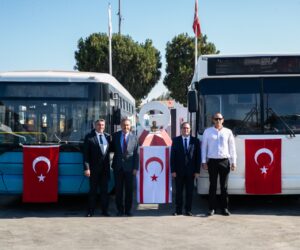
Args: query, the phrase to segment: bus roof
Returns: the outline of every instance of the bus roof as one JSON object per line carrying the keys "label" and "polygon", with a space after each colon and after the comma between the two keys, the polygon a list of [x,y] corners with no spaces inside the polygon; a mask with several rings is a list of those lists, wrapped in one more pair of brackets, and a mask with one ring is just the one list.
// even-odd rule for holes
{"label": "bus roof", "polygon": [[300,53],[254,53],[250,54],[213,54],[203,55],[199,56],[198,61],[201,58],[218,58],[237,57],[254,57],[271,56],[300,56]]}
{"label": "bus roof", "polygon": [[[280,58],[281,57],[294,57],[298,58],[298,61],[300,61],[300,53],[254,53],[250,54],[215,54],[203,55],[199,56],[197,63],[197,66],[194,72],[191,84],[189,87],[190,89],[193,88],[193,83],[198,81],[201,79],[214,77],[213,78],[225,78],[229,76],[234,78],[235,77],[256,77],[262,75],[260,74],[236,74],[232,73],[224,74],[216,75],[218,74],[212,75],[212,76],[208,74],[207,69],[207,61],[210,59],[227,59],[234,58],[232,59],[241,58],[247,58],[249,59],[253,57],[253,58],[276,57]],[[266,77],[270,76],[270,77],[275,75],[279,76],[283,76],[285,75],[281,73],[275,74],[271,74],[263,73]],[[293,73],[286,74],[286,76],[291,76],[295,75],[296,76],[300,74],[296,71],[293,75]]]}
{"label": "bus roof", "polygon": [[109,84],[117,90],[121,92],[126,98],[133,103],[135,103],[135,99],[131,95],[123,86],[123,85],[119,83],[117,79],[109,74],[105,73],[86,72],[72,71],[12,71],[10,72],[0,72],[0,82],[9,81],[15,81],[15,82],[19,81],[32,82],[101,82]]}

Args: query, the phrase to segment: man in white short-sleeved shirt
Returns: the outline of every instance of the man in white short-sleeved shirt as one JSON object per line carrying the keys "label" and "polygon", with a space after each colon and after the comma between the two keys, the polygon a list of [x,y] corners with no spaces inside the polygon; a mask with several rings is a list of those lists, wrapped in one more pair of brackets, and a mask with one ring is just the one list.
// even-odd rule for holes
{"label": "man in white short-sleeved shirt", "polygon": [[236,168],[236,150],[235,146],[234,137],[231,130],[227,128],[223,127],[224,118],[220,112],[214,114],[213,119],[214,126],[210,127],[205,130],[203,134],[201,150],[202,154],[202,167],[206,170],[208,170],[210,183],[209,192],[209,209],[208,216],[215,214],[216,206],[216,194],[218,175],[220,179],[221,198],[221,202],[222,214],[226,216],[230,215],[228,208],[228,192],[227,194],[228,176],[230,170],[234,171]]}

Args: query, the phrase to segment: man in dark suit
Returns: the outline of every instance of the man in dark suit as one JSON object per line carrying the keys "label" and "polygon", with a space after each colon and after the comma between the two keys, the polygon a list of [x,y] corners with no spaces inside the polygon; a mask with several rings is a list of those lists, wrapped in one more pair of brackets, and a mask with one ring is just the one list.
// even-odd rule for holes
{"label": "man in dark suit", "polygon": [[95,122],[95,129],[86,135],[84,143],[84,175],[89,177],[90,188],[89,193],[89,206],[87,216],[90,217],[94,215],[94,211],[96,206],[97,192],[99,185],[100,187],[100,191],[102,214],[105,216],[109,216],[107,209],[108,209],[108,181],[110,177],[109,154],[109,148],[111,139],[109,134],[104,133],[105,127],[105,119],[100,119]]}
{"label": "man in dark suit", "polygon": [[175,178],[176,190],[176,210],[173,215],[182,215],[183,199],[183,190],[185,186],[185,215],[189,216],[193,215],[191,210],[192,204],[192,200],[194,185],[194,178],[199,176],[200,170],[201,159],[200,155],[200,144],[198,139],[190,135],[190,125],[187,121],[181,124],[181,136],[175,137],[172,144],[171,151],[171,169],[172,177]]}
{"label": "man in dark suit", "polygon": [[[136,174],[138,167],[138,142],[137,138],[134,134],[130,132],[131,126],[131,121],[128,119],[122,119],[121,124],[122,130],[117,132],[113,135],[112,144],[111,148],[114,153],[112,167],[114,171],[116,197],[117,215],[122,216],[125,212],[125,215],[130,216],[132,215],[131,211],[133,198],[133,179]],[[123,192],[125,186],[125,207],[123,200]]]}

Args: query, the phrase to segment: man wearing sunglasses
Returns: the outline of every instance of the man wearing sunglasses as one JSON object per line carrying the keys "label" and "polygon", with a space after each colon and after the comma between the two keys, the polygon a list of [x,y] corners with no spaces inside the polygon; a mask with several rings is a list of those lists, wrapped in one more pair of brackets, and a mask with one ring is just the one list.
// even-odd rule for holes
{"label": "man wearing sunglasses", "polygon": [[210,127],[205,130],[203,134],[201,152],[202,150],[202,167],[206,170],[208,170],[210,183],[209,192],[209,209],[208,216],[215,214],[216,208],[216,195],[218,175],[220,180],[221,198],[221,202],[222,214],[226,216],[230,215],[228,208],[228,195],[227,191],[228,175],[231,169],[233,172],[236,168],[236,149],[233,135],[231,130],[227,128],[223,127],[224,118],[222,114],[218,112],[213,115],[213,122],[214,126]]}

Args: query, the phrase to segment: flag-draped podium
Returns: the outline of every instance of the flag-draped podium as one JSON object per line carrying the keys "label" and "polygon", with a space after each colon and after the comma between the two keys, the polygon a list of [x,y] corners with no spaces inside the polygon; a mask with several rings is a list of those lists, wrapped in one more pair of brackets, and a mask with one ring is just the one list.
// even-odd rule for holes
{"label": "flag-draped podium", "polygon": [[137,193],[137,197],[138,203],[171,203],[172,199],[171,174],[170,176],[170,146],[146,146],[140,148],[140,168],[137,177],[137,182],[138,186]]}

